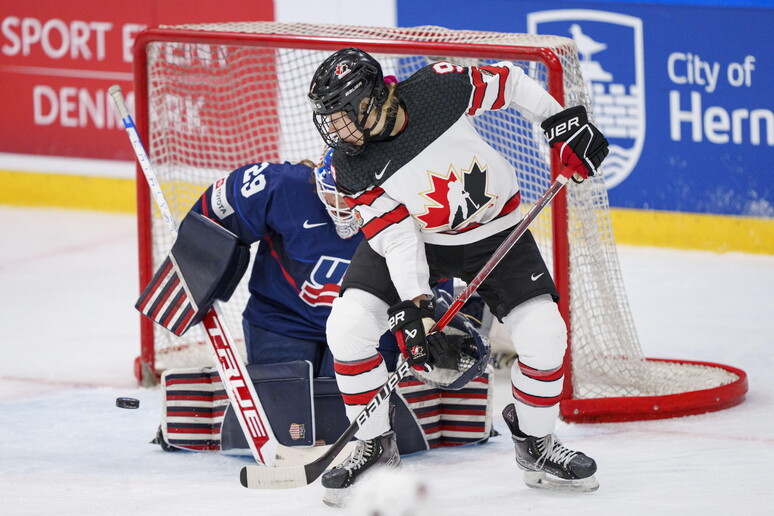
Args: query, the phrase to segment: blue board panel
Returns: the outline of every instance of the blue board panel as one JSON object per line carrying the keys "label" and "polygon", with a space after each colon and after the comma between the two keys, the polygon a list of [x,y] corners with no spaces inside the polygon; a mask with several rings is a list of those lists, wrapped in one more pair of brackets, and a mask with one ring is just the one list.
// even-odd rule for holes
{"label": "blue board panel", "polygon": [[771,163],[774,156],[774,43],[774,9],[763,7],[771,2],[749,1],[741,8],[738,3],[718,0],[685,2],[551,2],[550,9],[541,1],[481,0],[477,2],[448,0],[441,3],[417,0],[397,0],[399,26],[438,25],[449,28],[551,34],[574,38],[579,45],[584,73],[594,100],[595,119],[608,136],[614,149],[607,170],[611,206],[774,218]]}

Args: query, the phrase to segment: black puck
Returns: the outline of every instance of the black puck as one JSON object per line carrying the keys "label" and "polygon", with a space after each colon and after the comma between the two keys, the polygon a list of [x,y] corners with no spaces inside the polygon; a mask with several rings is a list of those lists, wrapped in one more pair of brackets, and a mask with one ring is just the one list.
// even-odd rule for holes
{"label": "black puck", "polygon": [[124,397],[118,397],[116,400],[116,406],[120,408],[131,409],[135,409],[139,408],[139,400],[134,398]]}

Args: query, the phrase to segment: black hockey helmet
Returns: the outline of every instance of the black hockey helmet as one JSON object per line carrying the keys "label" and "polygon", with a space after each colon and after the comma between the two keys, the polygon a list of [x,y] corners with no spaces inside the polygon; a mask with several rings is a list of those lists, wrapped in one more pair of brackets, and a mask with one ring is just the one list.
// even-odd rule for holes
{"label": "black hockey helmet", "polygon": [[381,108],[389,95],[380,64],[370,54],[352,47],[337,51],[324,60],[313,76],[308,95],[314,111],[313,119],[318,130],[328,146],[343,150],[352,156],[361,152],[370,135],[364,124],[370,114],[376,110],[377,115],[381,117]]}

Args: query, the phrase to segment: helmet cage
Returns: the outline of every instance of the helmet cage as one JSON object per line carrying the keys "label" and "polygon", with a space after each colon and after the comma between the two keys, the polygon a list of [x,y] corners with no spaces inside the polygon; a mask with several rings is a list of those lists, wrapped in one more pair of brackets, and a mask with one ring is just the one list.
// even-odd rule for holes
{"label": "helmet cage", "polygon": [[360,227],[359,220],[349,206],[344,202],[344,197],[338,190],[335,185],[335,179],[331,162],[333,150],[332,148],[326,151],[314,172],[316,187],[316,191],[328,214],[334,223],[337,234],[343,239],[348,239],[354,236],[359,231]]}
{"label": "helmet cage", "polygon": [[376,125],[381,115],[381,108],[389,95],[379,63],[368,54],[356,48],[347,48],[334,53],[320,65],[314,75],[308,95],[314,112],[313,121],[318,131],[328,146],[342,150],[348,154],[355,155],[362,151],[370,136],[370,130],[364,125],[375,109],[377,120],[372,125]]}

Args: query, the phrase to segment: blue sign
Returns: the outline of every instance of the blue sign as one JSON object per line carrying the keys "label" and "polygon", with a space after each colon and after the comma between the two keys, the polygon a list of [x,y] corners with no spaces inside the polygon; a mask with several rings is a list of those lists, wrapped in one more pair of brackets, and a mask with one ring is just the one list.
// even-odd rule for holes
{"label": "blue sign", "polygon": [[470,1],[447,0],[442,11],[429,2],[398,0],[398,22],[399,26],[436,25],[457,29],[553,34],[573,39],[578,47],[581,66],[591,95],[595,122],[611,142],[611,152],[604,165],[611,206],[619,207],[774,218],[773,164],[774,158],[774,79],[774,9],[639,3],[555,2],[525,1],[481,1],[474,10]]}

